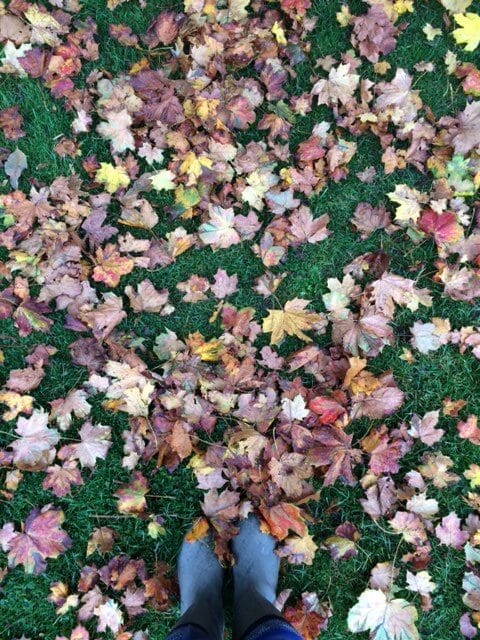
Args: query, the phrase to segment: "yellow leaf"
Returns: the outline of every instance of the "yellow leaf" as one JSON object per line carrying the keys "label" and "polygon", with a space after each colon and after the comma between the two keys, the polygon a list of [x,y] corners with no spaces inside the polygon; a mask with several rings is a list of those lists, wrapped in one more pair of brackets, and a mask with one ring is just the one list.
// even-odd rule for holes
{"label": "yellow leaf", "polygon": [[387,193],[388,196],[391,201],[399,205],[396,210],[396,214],[395,221],[405,222],[409,222],[411,221],[415,223],[418,219],[422,208],[419,202],[422,194],[415,189],[411,188],[404,184],[396,184],[395,191]]}
{"label": "yellow leaf", "polygon": [[200,357],[202,361],[211,362],[216,362],[220,354],[223,350],[223,344],[218,340],[213,339],[198,346],[194,349],[194,353]]}
{"label": "yellow leaf", "polygon": [[33,34],[36,42],[42,42],[51,46],[58,44],[58,32],[61,28],[60,23],[50,14],[44,11],[40,11],[36,5],[32,5],[24,14],[26,18],[34,28]]}
{"label": "yellow leaf", "polygon": [[470,482],[470,486],[473,488],[480,487],[480,466],[476,464],[471,464],[468,470],[464,471],[464,475]]}
{"label": "yellow leaf", "polygon": [[160,525],[156,520],[149,522],[148,526],[147,527],[148,534],[151,538],[156,539],[161,535],[165,535],[166,531],[164,527]]}
{"label": "yellow leaf", "polygon": [[203,539],[207,534],[209,530],[209,526],[208,521],[203,517],[199,517],[194,523],[190,531],[186,534],[185,539],[186,542],[191,543]]}
{"label": "yellow leaf", "polygon": [[441,4],[451,13],[464,13],[468,7],[472,4],[473,0],[440,0]]}
{"label": "yellow leaf", "polygon": [[458,63],[457,57],[456,54],[449,50],[448,50],[446,54],[444,59],[447,72],[450,75],[454,73],[457,67]]}
{"label": "yellow leaf", "polygon": [[342,5],[340,10],[336,14],[336,19],[340,27],[344,28],[351,24],[353,17],[348,6],[346,5]]}
{"label": "yellow leaf", "polygon": [[116,167],[109,163],[101,163],[100,166],[96,173],[96,181],[106,186],[106,190],[110,193],[114,193],[119,187],[126,187],[130,184],[130,179],[125,168],[121,166]]}
{"label": "yellow leaf", "polygon": [[284,545],[280,550],[280,554],[283,556],[288,556],[294,560],[298,564],[312,565],[315,554],[318,548],[311,535],[307,533],[303,536],[291,536],[285,539]]}
{"label": "yellow leaf", "polygon": [[166,190],[173,190],[176,186],[174,182],[175,174],[171,171],[166,169],[162,169],[152,176],[150,178],[151,183],[153,188],[158,191]]}
{"label": "yellow leaf", "polygon": [[413,12],[414,10],[413,4],[413,0],[395,0],[393,6],[394,11],[397,16],[401,15],[407,12]]}
{"label": "yellow leaf", "polygon": [[22,395],[12,391],[0,391],[0,404],[4,404],[8,406],[8,410],[4,412],[2,417],[6,421],[14,420],[22,412],[29,415],[32,411],[33,407],[33,397],[28,395]]}
{"label": "yellow leaf", "polygon": [[285,37],[285,33],[283,29],[280,24],[276,21],[273,25],[271,29],[272,34],[275,36],[277,43],[278,43],[282,45],[287,45],[287,41]]}
{"label": "yellow leaf", "polygon": [[433,27],[430,23],[427,23],[422,29],[423,33],[425,34],[428,41],[433,41],[437,36],[441,36],[443,34],[442,33],[441,29]]}
{"label": "yellow leaf", "polygon": [[269,315],[263,320],[263,331],[271,334],[270,344],[279,344],[286,335],[295,336],[307,342],[311,342],[311,339],[303,331],[312,329],[314,324],[321,319],[321,315],[304,309],[310,301],[296,298],[286,303],[283,310],[269,310]]}
{"label": "yellow leaf", "polygon": [[375,72],[381,75],[385,75],[390,68],[391,68],[391,64],[386,61],[379,61],[373,65],[374,67]]}
{"label": "yellow leaf", "polygon": [[204,167],[211,168],[213,164],[212,160],[204,156],[197,157],[193,152],[188,152],[184,158],[180,166],[179,173],[188,175],[191,182],[194,183],[201,174]]}
{"label": "yellow leaf", "polygon": [[454,30],[452,34],[457,44],[464,44],[467,51],[474,51],[480,43],[480,15],[469,12],[465,14],[454,14],[454,20],[461,26]]}

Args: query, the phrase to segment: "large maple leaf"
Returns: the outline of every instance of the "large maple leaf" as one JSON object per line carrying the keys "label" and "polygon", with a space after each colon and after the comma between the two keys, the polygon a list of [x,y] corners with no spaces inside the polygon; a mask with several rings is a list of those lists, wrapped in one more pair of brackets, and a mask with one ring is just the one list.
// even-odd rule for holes
{"label": "large maple leaf", "polygon": [[383,591],[375,589],[367,589],[360,595],[358,603],[351,608],[348,615],[348,627],[350,631],[356,633],[370,630],[372,640],[419,640],[419,634],[415,624],[418,617],[416,608],[403,599],[389,599]]}
{"label": "large maple leaf", "polygon": [[287,302],[282,310],[269,310],[269,315],[263,320],[263,331],[272,334],[270,344],[279,344],[286,335],[294,336],[307,342],[311,342],[311,338],[304,333],[305,330],[311,330],[315,324],[322,319],[321,315],[306,309],[310,301],[302,299],[296,298]]}
{"label": "large maple leaf", "polygon": [[56,558],[71,546],[71,540],[61,526],[65,518],[63,511],[55,508],[50,505],[46,505],[41,509],[35,509],[31,511],[25,522],[22,532],[15,533],[1,544],[8,553],[9,566],[23,565],[27,573],[41,574],[46,568],[46,559],[51,558]]}

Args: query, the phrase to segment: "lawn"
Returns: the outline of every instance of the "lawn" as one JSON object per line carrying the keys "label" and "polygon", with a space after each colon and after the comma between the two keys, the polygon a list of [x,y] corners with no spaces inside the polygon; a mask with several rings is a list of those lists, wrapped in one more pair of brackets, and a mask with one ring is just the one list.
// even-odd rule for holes
{"label": "lawn", "polygon": [[[418,468],[425,452],[433,450],[451,458],[458,481],[444,488],[428,485],[428,497],[437,500],[439,509],[428,532],[432,560],[426,567],[436,587],[431,596],[431,607],[422,611],[420,594],[405,590],[405,573],[413,567],[401,559],[413,547],[387,523],[393,514],[374,520],[363,510],[364,487],[341,482],[324,487],[324,465],[308,478],[318,495],[301,506],[310,519],[309,531],[318,548],[311,562],[282,563],[280,589],[292,589],[291,603],[304,592],[315,592],[334,612],[321,636],[326,640],[366,637],[347,630],[347,615],[368,585],[371,570],[377,563],[391,562],[399,569],[397,597],[405,598],[419,609],[418,630],[421,638],[460,639],[459,618],[467,611],[461,586],[466,563],[463,549],[442,544],[433,531],[443,517],[454,511],[463,520],[474,510],[464,500],[471,488],[462,473],[480,460],[478,441],[459,437],[457,422],[480,413],[480,362],[469,348],[463,352],[452,340],[424,354],[410,344],[413,323],[438,318],[449,319],[452,330],[478,325],[480,292],[464,301],[446,294],[437,274],[439,257],[456,262],[432,237],[405,223],[391,235],[381,228],[363,240],[350,221],[359,202],[386,206],[394,218],[396,205],[387,197],[400,183],[428,194],[439,176],[411,165],[386,173],[379,139],[367,128],[355,136],[335,122],[335,108],[314,101],[307,114],[292,114],[288,143],[291,154],[279,166],[289,167],[296,150],[320,121],[332,122],[336,136],[358,144],[343,180],[327,177],[325,185],[308,196],[296,193],[316,217],[328,213],[330,235],[319,242],[288,246],[281,261],[268,270],[287,274],[272,297],[263,297],[252,287],[267,268],[251,249],[262,233],[222,249],[198,242],[167,265],[143,266],[140,259],[116,286],[90,277],[91,262],[83,255],[81,263],[98,295],[111,291],[125,299],[125,286],[135,287],[147,277],[157,290],[168,289],[172,313],[134,312],[125,301],[126,316],[110,336],[127,350],[108,357],[120,361],[134,353],[145,362],[159,394],[174,388],[155,351],[156,337],[172,330],[181,341],[197,331],[208,341],[226,334],[218,318],[211,320],[219,302],[210,294],[197,302],[185,302],[176,285],[196,275],[211,281],[219,268],[238,277],[237,290],[227,299],[236,309],[253,308],[251,320],[261,324],[270,309],[279,309],[294,297],[311,301],[308,309],[324,315],[328,278],[343,279],[345,266],[365,253],[382,251],[389,257],[388,272],[414,280],[417,288],[429,288],[433,304],[413,310],[399,304],[389,321],[394,337],[378,354],[356,353],[368,360],[368,370],[377,377],[390,370],[405,399],[399,408],[382,420],[366,416],[349,420],[345,430],[353,436],[353,447],[384,422],[391,431],[415,415],[440,410],[439,426],[446,433],[430,447],[417,439],[401,459],[399,472],[383,472],[405,490],[405,474]],[[134,466],[148,478],[147,508],[134,513],[122,510],[114,494],[132,478],[132,470],[123,465],[125,432],[152,418],[153,404],[145,417],[138,417],[105,400],[105,392],[91,393],[88,368],[72,361],[69,345],[80,338],[92,336],[87,327],[65,326],[66,313],[52,301],[47,315],[52,322],[47,331],[29,330],[21,336],[12,316],[0,320],[0,385],[5,388],[11,371],[28,367],[26,358],[38,344],[55,348],[43,378],[31,392],[35,409],[51,410],[50,402],[67,396],[73,390],[87,388],[90,422],[111,427],[111,445],[104,458],[80,470],[84,481],[61,497],[42,487],[46,469],[24,470],[17,489],[7,484],[14,465],[8,456],[18,418],[4,421],[1,428],[0,480],[3,484],[0,525],[11,522],[18,528],[34,508],[52,504],[63,511],[71,548],[47,561],[46,570],[35,576],[19,564],[9,567],[0,585],[0,626],[2,639],[69,637],[77,623],[78,605],[58,614],[49,597],[51,583],[64,582],[74,595],[82,567],[90,563],[100,567],[121,553],[144,561],[149,572],[158,562],[167,562],[173,569],[182,538],[201,515],[204,493],[198,486],[188,455],[172,469],[159,454]],[[445,55],[454,51],[460,63],[479,64],[479,49],[469,53],[453,39],[454,20],[438,0],[412,2],[414,11],[401,14],[395,24],[406,23],[392,52],[380,57],[391,65],[384,75],[351,47],[351,26],[342,27],[336,19],[343,3],[333,0],[314,0],[306,15],[317,19],[313,29],[303,35],[309,47],[284,84],[288,97],[311,93],[314,82],[329,75],[316,62],[330,55],[338,61],[347,50],[361,62],[355,73],[376,83],[391,81],[397,69],[407,69],[423,103],[422,114],[429,108],[433,119],[459,114],[472,99],[462,89],[462,81],[446,70]],[[88,173],[83,162],[93,156],[98,163],[113,163],[110,142],[95,129],[101,118],[92,109],[93,127],[75,137],[70,128],[76,113],[53,95],[43,78],[1,73],[0,78],[0,110],[18,105],[26,135],[15,141],[0,135],[3,159],[18,146],[29,161],[18,183],[23,193],[50,185],[58,176],[79,175],[86,195],[106,192],[92,170]],[[110,10],[105,0],[81,0],[75,19],[96,22],[99,58],[85,61],[73,79],[75,87],[93,89],[92,74],[100,72],[109,80],[129,73],[136,62],[160,69],[170,46],[157,47],[153,56],[145,44],[128,48],[111,37],[108,26],[124,24],[140,37],[161,10],[183,11],[183,3],[129,0]],[[181,226],[194,235],[199,229],[198,217],[175,214],[172,190],[145,193],[159,219],[152,228],[121,225],[117,191],[105,221],[137,239],[160,240]],[[150,638],[164,638],[178,615],[178,600],[172,595],[172,607],[147,607],[142,615],[123,615],[128,631],[148,631]],[[4,233],[0,245],[2,291],[16,275],[28,280],[32,300],[38,296],[44,280],[22,262],[12,269],[16,246],[7,246]],[[241,421],[233,417],[235,403],[230,411],[217,411],[214,431],[196,429],[191,437],[197,457]],[[355,524],[359,534],[353,557],[335,560],[323,543],[343,521]],[[297,383],[300,394],[329,395],[333,389],[301,369],[291,373],[285,363],[279,377]],[[255,122],[235,132],[235,145],[267,140],[267,131],[257,128],[258,120],[281,102],[275,98],[259,107]],[[95,527],[109,527],[116,533],[112,549],[86,557],[86,547]],[[218,372],[218,361],[199,361],[204,378],[195,393],[206,398],[204,389]],[[306,344],[290,335],[272,348],[285,359]],[[60,432],[59,446],[78,441],[78,431],[87,418],[74,417],[69,428]],[[53,148],[64,137],[77,140],[79,155],[62,157]],[[306,330],[315,345],[328,350],[333,344],[330,328],[326,331]],[[140,157],[140,174],[170,167],[174,160],[171,148],[161,163],[149,165]],[[230,82],[259,75],[252,64],[230,70]],[[93,637],[121,637],[110,629],[98,631],[95,615],[83,623]],[[467,401],[457,417],[441,410],[446,398]],[[277,2],[257,2],[248,7],[250,15],[269,9],[280,10]],[[348,0],[349,12],[356,17],[368,9],[367,2]],[[362,182],[356,174],[373,165],[377,172],[372,182]],[[268,208],[257,212],[263,229],[275,217]],[[258,349],[270,344],[270,334],[263,329],[254,342]],[[24,2],[0,2],[0,8],[25,12]],[[6,175],[0,169],[0,194],[13,192]],[[368,473],[367,457],[354,470],[359,481]],[[463,196],[471,217],[476,205],[474,193]],[[442,31],[429,41],[423,29],[427,23]],[[120,591],[102,588],[104,593],[120,604]],[[155,536],[151,525],[157,515],[161,518],[161,532]],[[69,2],[42,2],[49,12]],[[433,71],[414,69],[419,62],[434,63]],[[480,0],[474,0],[467,11],[480,14]],[[0,554],[0,568],[7,566],[7,552]],[[12,223],[2,216],[2,232]],[[478,169],[478,158],[472,150],[469,156]],[[464,223],[467,236],[476,225]],[[135,154],[144,131],[137,134]],[[57,428],[52,415],[48,427]],[[397,141],[397,149],[409,146]]]}

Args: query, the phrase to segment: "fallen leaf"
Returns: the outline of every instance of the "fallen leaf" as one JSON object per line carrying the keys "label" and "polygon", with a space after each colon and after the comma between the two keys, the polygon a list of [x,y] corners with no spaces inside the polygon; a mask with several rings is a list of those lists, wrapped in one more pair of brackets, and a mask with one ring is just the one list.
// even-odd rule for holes
{"label": "fallen leaf", "polygon": [[460,26],[452,32],[452,34],[456,42],[463,45],[466,51],[474,51],[480,43],[480,16],[470,12],[464,13],[466,14],[458,13],[454,14],[454,20]]}
{"label": "fallen leaf", "polygon": [[305,309],[310,301],[296,298],[287,302],[284,306],[283,310],[269,310],[269,315],[263,320],[263,331],[266,333],[271,333],[270,344],[278,344],[284,339],[285,335],[295,336],[298,338],[307,342],[311,342],[311,339],[303,331],[312,329],[315,323],[321,319],[321,315]]}
{"label": "fallen leaf", "polygon": [[18,189],[19,180],[23,172],[28,167],[27,156],[18,148],[9,155],[3,167],[3,169],[10,180],[10,184],[14,189]]}

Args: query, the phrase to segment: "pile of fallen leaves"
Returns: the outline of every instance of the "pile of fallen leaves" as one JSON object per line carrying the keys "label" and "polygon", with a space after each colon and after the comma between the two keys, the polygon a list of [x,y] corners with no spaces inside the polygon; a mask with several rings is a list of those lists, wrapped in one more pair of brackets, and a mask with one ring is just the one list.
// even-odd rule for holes
{"label": "pile of fallen leaves", "polygon": [[[5,522],[0,539],[10,569],[21,564],[28,573],[40,573],[71,544],[62,510],[52,505],[87,481],[98,460],[107,458],[112,442],[111,426],[91,422],[92,398],[99,399],[105,411],[126,413],[129,426],[123,433],[123,464],[132,478],[115,493],[120,513],[147,519],[151,464],[173,473],[182,463],[191,469],[204,496],[202,517],[192,524],[191,540],[212,533],[216,552],[225,565],[232,561],[228,543],[236,533],[238,519],[254,512],[278,542],[278,554],[292,564],[312,563],[318,545],[309,532],[309,503],[320,500],[312,482],[362,484],[362,510],[408,542],[406,589],[421,596],[422,609],[429,610],[435,585],[428,572],[432,539],[465,554],[463,636],[474,639],[480,623],[480,478],[480,466],[473,464],[464,472],[473,490],[464,497],[472,512],[463,522],[455,513],[442,514],[428,490],[448,488],[459,481],[450,458],[441,453],[440,409],[388,428],[383,420],[401,408],[404,398],[390,371],[374,375],[368,363],[396,340],[393,322],[398,308],[431,307],[431,291],[389,270],[389,257],[381,250],[360,255],[328,283],[321,313],[313,312],[307,299],[295,298],[280,306],[274,293],[288,275],[281,267],[289,252],[307,243],[319,243],[329,236],[329,215],[311,212],[309,198],[346,177],[360,136],[367,134],[379,140],[385,174],[411,167],[432,177],[431,190],[422,192],[398,181],[385,206],[361,202],[352,214],[352,224],[362,239],[381,229],[418,243],[430,237],[439,251],[433,279],[451,299],[472,302],[480,298],[480,209],[475,197],[480,184],[480,69],[449,52],[444,62],[466,95],[466,107],[455,115],[436,118],[403,68],[393,69],[382,57],[393,51],[414,7],[414,0],[366,0],[365,12],[356,16],[343,4],[336,19],[351,34],[352,51],[318,60],[310,91],[291,95],[296,66],[308,59],[316,17],[309,0],[226,0],[186,0],[182,11],[161,11],[143,35],[122,24],[111,24],[109,35],[123,45],[145,52],[140,61],[116,77],[100,69],[83,74],[83,65],[98,60],[99,44],[94,19],[78,20],[79,0],[52,0],[43,4],[15,0],[0,3],[0,73],[38,79],[71,116],[71,133],[54,144],[57,155],[77,158],[84,134],[94,132],[110,144],[110,161],[85,156],[80,174],[56,177],[51,184],[38,183],[23,151],[0,149],[0,161],[11,187],[0,199],[0,244],[9,256],[0,266],[0,319],[12,321],[20,338],[48,332],[58,319],[79,337],[69,347],[72,364],[89,373],[87,382],[41,408],[34,396],[57,350],[41,342],[26,356],[24,368],[8,371],[0,391],[3,419],[12,439],[0,454],[4,500],[13,500],[21,479],[34,472],[53,502],[33,509],[24,523]],[[76,584],[52,583],[50,599],[58,614],[74,610],[78,619],[70,640],[88,640],[88,627],[123,640],[147,638],[146,632],[129,632],[129,622],[150,607],[165,612],[177,590],[165,564],[147,568],[143,561],[119,554],[101,567],[86,563]],[[176,286],[186,303],[214,299],[218,337],[208,340],[198,332],[180,336],[169,330],[155,337],[154,354],[144,354],[142,343],[121,327],[128,314],[173,314],[168,288],[156,289],[148,275],[205,245],[217,252],[242,242],[249,246],[264,270],[251,287],[266,300],[269,314],[260,319],[253,308],[237,308],[227,301],[238,289],[238,275],[219,268],[212,281],[195,273]],[[388,640],[418,638],[416,607],[396,594],[398,569],[392,561],[373,566],[369,584],[348,615],[349,630]],[[480,359],[480,327],[452,328],[448,319],[434,317],[411,327],[411,348],[403,350],[406,361],[450,343]],[[473,0],[442,0],[446,24],[457,43],[474,52],[480,41],[480,16],[468,10]],[[284,614],[309,639],[326,627],[333,611],[310,592]],[[353,523],[344,522],[321,544],[339,561],[354,556],[360,534]],[[297,146],[290,145],[291,125],[319,104],[329,108],[333,121],[319,121]],[[0,110],[0,129],[8,141],[24,137],[21,104]],[[107,526],[93,530],[86,554],[110,551],[116,533]],[[473,414],[458,421],[458,436],[480,447],[480,429]],[[400,461],[419,441],[431,449],[406,473]],[[365,438],[353,443],[353,423],[363,417],[374,422]],[[306,345],[284,356],[276,349],[290,335]],[[391,80],[375,82],[359,67],[366,61]],[[125,286],[121,279],[141,268],[147,275],[137,286]],[[446,400],[442,415],[457,416],[464,405]],[[242,144],[242,133],[255,126],[261,140]],[[149,532],[154,537],[162,531],[162,518],[150,517]],[[363,183],[376,180],[374,166],[356,174]],[[159,236],[154,227],[167,219],[171,230]],[[323,334],[332,335],[328,348],[316,344]],[[203,435],[215,432],[219,440],[206,446]],[[170,200],[161,210],[153,202],[166,194]],[[270,346],[257,347],[261,334],[270,336]],[[435,39],[437,30],[426,24],[426,38]],[[428,63],[419,62],[417,71],[429,73]],[[125,0],[107,0],[111,10]]]}

